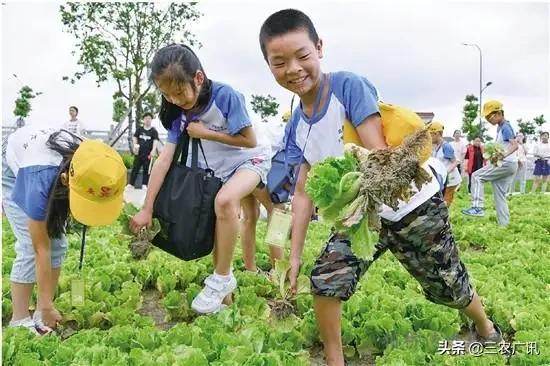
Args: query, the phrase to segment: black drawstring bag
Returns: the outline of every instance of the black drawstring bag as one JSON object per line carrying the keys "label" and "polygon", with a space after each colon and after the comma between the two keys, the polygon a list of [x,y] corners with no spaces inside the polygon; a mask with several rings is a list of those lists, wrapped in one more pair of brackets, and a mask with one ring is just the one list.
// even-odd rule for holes
{"label": "black drawstring bag", "polygon": [[[172,163],[154,203],[153,216],[159,220],[161,228],[160,232],[152,240],[153,245],[183,260],[190,260],[199,258],[210,254],[214,245],[216,217],[214,207],[215,198],[222,185],[221,179],[214,176],[214,172],[209,168],[200,139],[190,138],[187,131],[183,131],[181,138],[177,145]],[[208,169],[198,168],[198,152],[199,146]],[[192,144],[191,167],[186,166],[190,139]]]}

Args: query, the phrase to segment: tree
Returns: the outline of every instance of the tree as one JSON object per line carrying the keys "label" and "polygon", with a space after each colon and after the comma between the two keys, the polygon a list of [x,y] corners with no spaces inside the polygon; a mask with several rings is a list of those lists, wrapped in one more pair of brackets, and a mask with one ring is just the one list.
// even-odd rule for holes
{"label": "tree", "polygon": [[465,97],[466,104],[463,109],[463,120],[462,130],[467,136],[468,140],[473,140],[476,136],[483,137],[486,139],[491,139],[485,135],[487,129],[483,126],[481,126],[477,120],[479,107],[478,98],[474,95],[470,94]]}
{"label": "tree", "polygon": [[98,86],[111,79],[117,83],[117,90],[113,96],[113,119],[120,122],[128,115],[128,144],[132,145],[133,120],[141,121],[141,117],[145,110],[153,112],[158,110],[159,98],[147,79],[147,67],[156,50],[175,39],[191,46],[200,45],[188,28],[190,24],[198,19],[201,15],[196,9],[196,2],[180,3],[124,2],[90,2],[86,3],[67,3],[59,7],[65,31],[73,35],[77,42],[73,54],[78,54],[78,64],[82,68],[71,77],[65,75],[64,79],[74,83],[88,73],[94,75]]}
{"label": "tree", "polygon": [[33,89],[26,85],[19,90],[19,97],[15,101],[15,108],[13,112],[15,116],[22,118],[26,118],[29,114],[32,109],[31,105],[30,100],[41,94],[41,92],[34,92]]}
{"label": "tree", "polygon": [[519,128],[519,132],[523,133],[526,137],[531,136],[533,136],[537,131],[537,126],[540,130],[540,128],[546,121],[544,117],[544,115],[539,115],[541,116],[534,117],[532,121],[529,120],[525,121],[521,118],[517,120],[518,128]]}
{"label": "tree", "polygon": [[254,112],[259,114],[263,122],[267,122],[267,118],[270,116],[276,116],[278,113],[279,103],[277,103],[276,98],[268,94],[267,97],[260,95],[252,95],[251,105]]}

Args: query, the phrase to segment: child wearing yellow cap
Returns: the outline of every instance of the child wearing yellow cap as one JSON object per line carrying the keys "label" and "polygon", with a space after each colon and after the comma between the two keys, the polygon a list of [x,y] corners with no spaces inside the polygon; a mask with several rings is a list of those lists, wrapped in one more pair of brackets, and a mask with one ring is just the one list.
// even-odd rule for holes
{"label": "child wearing yellow cap", "polygon": [[[117,219],[122,208],[123,193],[126,182],[127,171],[120,156],[114,149],[98,141],[85,140],[65,130],[27,126],[19,129],[9,136],[3,157],[2,185],[3,189],[3,208],[17,241],[15,245],[16,256],[10,275],[13,314],[9,326],[23,326],[40,335],[49,333],[62,318],[52,303],[67,246],[65,231],[69,215],[84,225],[91,226],[110,224]],[[31,318],[28,309],[35,281],[38,288],[38,299],[35,312]]]}
{"label": "child wearing yellow cap", "polygon": [[[343,156],[347,125],[355,131],[361,144],[369,150],[382,149],[389,145],[388,138],[400,135],[387,136],[383,121],[388,105],[379,104],[378,90],[365,78],[350,72],[322,73],[320,60],[323,56],[323,44],[310,18],[300,10],[286,9],[270,15],[262,25],[259,37],[262,54],[276,82],[284,88],[298,95],[301,101],[290,119],[288,162],[301,163],[292,204],[293,214],[289,277],[291,288],[295,291],[301,264],[301,257],[313,204],[305,190],[305,186],[311,166],[331,156]],[[460,260],[448,220],[448,210],[442,199],[439,184],[427,163],[422,166],[433,179],[414,193],[409,201],[401,203],[397,211],[385,207],[380,213],[381,223],[379,253],[388,248],[422,286],[428,300],[461,310],[475,322],[479,340],[497,342],[502,339],[500,331],[487,317],[480,300],[471,286],[466,268]],[[352,251],[350,238],[334,231],[315,262],[310,276],[316,317],[328,366],[344,365],[341,335],[341,302],[352,296],[360,279],[372,262],[357,257]],[[387,126],[389,131],[400,130],[394,126]],[[411,112],[411,118],[419,117]]]}
{"label": "child wearing yellow cap", "polygon": [[472,174],[471,199],[472,203],[470,208],[462,210],[462,213],[468,216],[479,217],[483,217],[485,213],[484,204],[484,182],[491,182],[493,190],[494,201],[497,219],[497,223],[502,226],[507,226],[510,220],[510,216],[506,196],[509,188],[512,183],[518,168],[518,157],[516,153],[518,146],[513,129],[509,121],[504,118],[503,104],[499,101],[495,100],[490,100],[484,104],[482,114],[485,119],[492,125],[497,125],[497,132],[496,143],[501,144],[505,150],[502,165],[498,166],[492,163],[486,165]]}
{"label": "child wearing yellow cap", "polygon": [[443,194],[445,203],[449,208],[453,200],[454,193],[460,185],[461,181],[461,177],[458,168],[459,161],[455,158],[455,152],[451,144],[443,139],[444,125],[440,122],[431,122],[429,129],[431,134],[433,147],[431,156],[439,160],[445,165],[447,172],[447,178]]}

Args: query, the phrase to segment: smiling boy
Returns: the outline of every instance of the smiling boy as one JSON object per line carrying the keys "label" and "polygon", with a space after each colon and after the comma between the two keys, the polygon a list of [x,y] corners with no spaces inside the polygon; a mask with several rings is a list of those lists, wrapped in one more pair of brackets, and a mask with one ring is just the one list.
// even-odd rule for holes
{"label": "smiling boy", "polygon": [[[308,171],[312,165],[330,156],[342,156],[347,133],[351,130],[356,132],[363,146],[370,150],[386,148],[378,105],[378,93],[375,87],[365,78],[349,72],[323,73],[319,61],[323,56],[323,43],[308,16],[298,10],[287,9],[271,14],[262,26],[259,37],[262,53],[277,83],[300,97],[300,104],[293,112],[286,138],[290,139],[287,160],[291,163],[301,163],[292,204],[293,223],[290,255],[291,267],[289,275],[291,287],[295,289],[301,261],[301,256],[313,205],[305,190]],[[422,286],[427,298],[433,302],[460,309],[476,324],[477,333],[481,340],[498,342],[502,339],[500,332],[486,316],[479,298],[471,287],[466,269],[458,257],[458,252],[448,222],[448,211],[442,199],[439,185],[435,178],[411,197],[410,201],[401,205],[396,212],[388,208],[380,212],[382,227],[380,234],[381,246],[389,249]],[[349,238],[334,232],[315,264],[311,274],[311,280],[315,312],[328,365],[344,365],[341,336],[341,301],[346,300],[352,295],[359,280],[370,264],[353,255]],[[427,172],[433,176],[428,166],[423,165]]]}

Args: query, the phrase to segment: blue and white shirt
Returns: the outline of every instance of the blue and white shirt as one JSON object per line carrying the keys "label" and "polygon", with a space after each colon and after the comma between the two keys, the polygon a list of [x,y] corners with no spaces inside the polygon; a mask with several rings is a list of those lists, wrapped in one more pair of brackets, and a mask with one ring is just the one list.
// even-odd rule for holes
{"label": "blue and white shirt", "polygon": [[[203,122],[208,129],[233,136],[237,134],[243,129],[252,125],[246,109],[246,104],[243,95],[224,83],[212,81],[212,95],[208,105],[202,113],[193,117]],[[222,179],[226,179],[241,165],[248,160],[265,161],[271,158],[271,147],[261,142],[254,148],[239,147],[202,139],[202,144],[208,164],[208,167],[214,171],[215,175]],[[172,122],[172,127],[168,132],[167,141],[176,145],[186,122],[186,118],[183,112],[181,117]],[[203,157],[200,153],[198,162],[201,167],[207,167]],[[191,155],[191,146],[188,154]]]}
{"label": "blue and white shirt", "polygon": [[[515,138],[515,134],[511,125],[509,121],[505,120],[497,128],[497,133],[496,142],[500,144],[504,147],[505,151],[507,151],[512,147],[512,142]],[[518,161],[518,156],[516,152],[515,152],[503,159],[503,161],[516,162]]]}
{"label": "blue and white shirt", "polygon": [[[452,166],[452,161],[456,159],[455,152],[453,148],[449,142],[444,141],[442,144],[433,147],[432,152],[432,157],[436,158],[443,163],[447,170],[451,164]],[[461,183],[461,177],[457,167],[455,167],[452,171],[448,173],[447,182],[447,186],[452,187],[457,185]]]}
{"label": "blue and white shirt", "polygon": [[[15,131],[9,136],[6,149],[6,161],[10,169],[14,174],[16,179],[11,198],[31,220],[44,221],[46,217],[49,194],[59,171],[63,156],[47,147],[46,143],[52,134],[59,131],[59,129],[49,128],[38,128],[34,126],[26,126]],[[72,141],[73,139],[69,133],[65,131],[58,136],[60,140]]]}
{"label": "blue and white shirt", "polygon": [[[379,112],[378,103],[379,96],[375,87],[365,78],[350,72],[330,73],[328,99],[322,109],[309,120],[300,106],[296,107],[289,122],[289,127],[285,132],[285,141],[288,137],[288,151],[286,155],[289,164],[299,164],[307,138],[307,144],[303,155],[305,161],[312,165],[330,156],[342,156],[344,152],[344,144],[343,131],[345,120],[350,121],[353,126],[357,127],[368,117]],[[400,202],[397,211],[393,211],[390,207],[384,206],[380,216],[394,222],[401,220],[404,216],[419,206],[439,191],[439,184],[435,178],[431,182],[424,185],[419,192],[414,186],[411,187],[415,193],[408,202]],[[426,163],[423,167],[433,178],[433,174]],[[306,137],[310,131],[309,138]]]}

